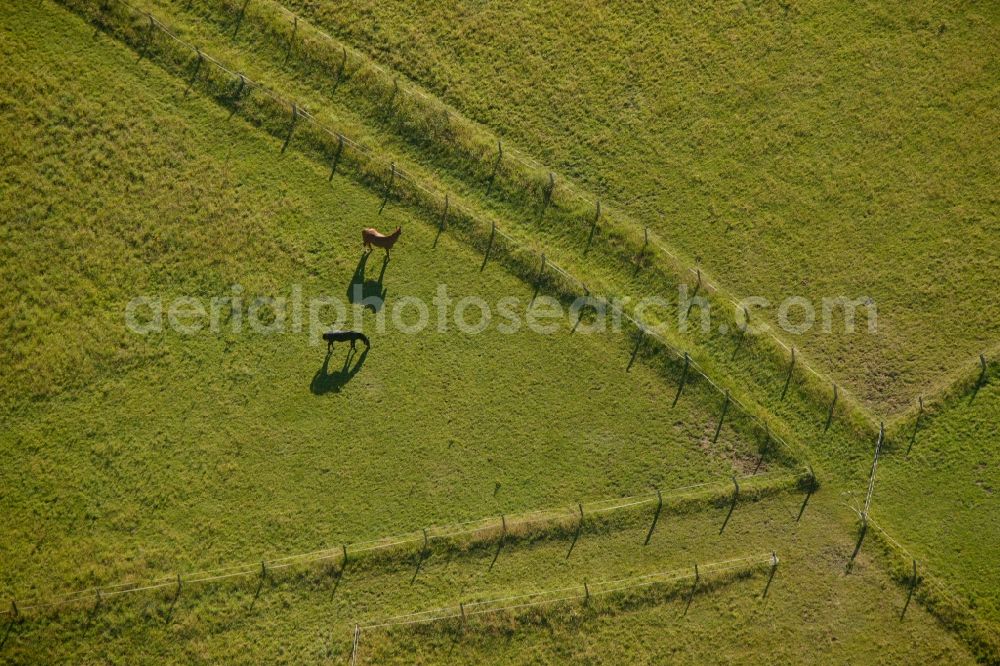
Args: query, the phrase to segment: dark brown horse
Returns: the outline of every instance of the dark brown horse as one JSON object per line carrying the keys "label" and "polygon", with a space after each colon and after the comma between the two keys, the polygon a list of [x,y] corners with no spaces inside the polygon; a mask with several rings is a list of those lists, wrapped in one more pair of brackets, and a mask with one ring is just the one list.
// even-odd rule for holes
{"label": "dark brown horse", "polygon": [[397,227],[395,231],[389,235],[385,235],[373,228],[367,228],[362,230],[362,239],[364,247],[370,252],[373,246],[383,248],[386,252],[387,256],[401,234],[401,227]]}
{"label": "dark brown horse", "polygon": [[328,342],[328,350],[330,350],[335,342],[350,342],[351,350],[355,349],[358,339],[365,344],[366,348],[370,348],[370,342],[367,336],[360,332],[339,330],[326,332],[322,335],[323,339]]}

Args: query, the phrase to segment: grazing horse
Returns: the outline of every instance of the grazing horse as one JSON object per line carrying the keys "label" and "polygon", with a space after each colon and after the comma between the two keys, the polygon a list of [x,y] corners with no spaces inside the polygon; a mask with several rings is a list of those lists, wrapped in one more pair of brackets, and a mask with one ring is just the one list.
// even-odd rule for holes
{"label": "grazing horse", "polygon": [[390,251],[398,239],[401,233],[401,227],[397,227],[395,231],[389,235],[385,235],[373,228],[367,228],[362,230],[362,238],[363,244],[367,251],[371,251],[372,246],[383,248],[386,252],[386,257],[388,257]]}
{"label": "grazing horse", "polygon": [[359,340],[365,344],[366,348],[370,348],[370,342],[367,336],[360,332],[335,330],[324,333],[322,337],[328,342],[328,352],[332,347],[334,342],[345,342],[350,341],[352,350],[356,348],[356,342]]}

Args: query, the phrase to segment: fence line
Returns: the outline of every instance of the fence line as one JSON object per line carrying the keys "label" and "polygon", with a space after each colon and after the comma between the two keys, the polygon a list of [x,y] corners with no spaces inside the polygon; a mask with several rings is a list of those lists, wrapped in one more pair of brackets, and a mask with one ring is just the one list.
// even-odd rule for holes
{"label": "fence line", "polygon": [[[418,99],[428,104],[454,113],[468,126],[489,137],[491,143],[499,138],[480,124],[470,120],[459,113],[442,100],[425,92],[410,80],[404,85],[398,85],[398,74],[390,71],[356,48],[332,36],[317,25],[293,12],[282,4],[264,0],[260,3],[270,6],[291,19],[300,22],[334,46],[351,52],[355,60],[379,73],[386,79],[393,81],[398,91],[414,100]],[[682,263],[678,255],[663,241],[658,233],[641,224],[617,206],[617,216],[629,227],[647,232],[650,243],[675,260]],[[700,276],[702,283],[731,303],[735,312],[742,312],[744,304],[728,290],[720,287],[707,278],[701,268],[687,265],[684,272]],[[585,193],[583,188],[563,175],[557,181],[563,192],[594,209],[598,204],[598,198]],[[516,147],[506,146],[503,155],[531,170],[554,172]],[[832,377],[815,369],[810,363],[802,358],[800,351],[796,362],[823,383],[836,384]],[[768,321],[762,321],[760,325],[763,331],[787,353],[791,353],[791,346],[783,341]],[[877,421],[876,417],[861,406],[860,402],[847,388],[839,387],[873,426]]]}
{"label": "fence line", "polygon": [[[395,165],[393,161],[329,128],[296,103],[282,97],[265,86],[227,67],[215,58],[207,54],[198,47],[176,36],[161,22],[149,13],[138,8],[126,0],[113,0],[139,15],[152,19],[154,24],[179,44],[217,67],[230,76],[237,77],[248,87],[260,90],[279,104],[295,111],[298,115],[321,131],[332,137],[343,140],[379,166],[391,168],[396,175],[406,179],[443,205],[448,193],[443,193],[425,185],[403,169]],[[738,408],[767,433],[769,437],[783,447],[795,460],[805,453],[794,449],[780,436],[771,432],[767,424],[737,399],[731,398]],[[679,359],[685,358],[685,353],[667,341],[663,336],[646,328],[645,325],[623,310],[618,310],[641,331],[650,335]],[[460,201],[449,203],[452,207],[465,213],[469,220],[488,229],[493,228],[492,223],[482,220],[478,214],[462,205]],[[545,266],[553,269],[585,290],[585,283],[564,268],[546,258]],[[692,367],[722,396],[725,392],[694,359],[690,359]],[[537,252],[502,231],[497,224],[496,229],[514,245],[531,252]],[[596,299],[606,307],[612,307],[606,298]]]}
{"label": "fence line", "polygon": [[[996,628],[979,617],[967,603],[963,603],[960,598],[943,583],[927,571],[925,566],[924,572],[920,576],[921,582],[928,582],[941,594],[958,609],[967,614],[981,629],[985,630],[984,634],[990,636],[999,641],[1000,637]],[[870,515],[864,516],[861,511],[852,507],[861,519],[866,521],[868,525],[873,527],[896,549],[907,558],[913,561],[917,560],[915,555],[895,538]]]}
{"label": "fence line", "polygon": [[[463,602],[459,605],[441,607],[383,618],[370,623],[357,625],[362,629],[418,624],[495,612],[507,611],[537,605],[596,596],[662,583],[694,578],[696,574],[689,568],[684,568],[604,581],[587,582],[587,591],[581,592],[581,584],[529,593],[489,599]],[[779,561],[774,552],[759,556],[749,556],[705,564],[699,564],[699,575],[712,574],[753,565],[768,564],[776,567]],[[523,603],[522,601],[566,592],[578,592],[576,594],[555,599],[543,599],[533,602]],[[490,608],[475,610],[463,610],[493,604],[504,604]],[[508,604],[512,601],[521,603]]]}
{"label": "fence line", "polygon": [[[233,76],[238,76],[280,103],[287,105],[291,104],[266,87],[224,66],[216,59],[207,56],[196,47],[174,35],[158,20],[154,19],[157,25],[175,41],[205,56],[207,60]],[[337,40],[305,19],[300,19],[303,24],[332,43],[345,49],[349,48],[356,60],[377,71],[385,77],[397,81],[395,76],[353,47]],[[298,112],[320,129],[335,137],[344,139],[345,143],[385,166],[391,165],[391,160],[380,156],[367,147],[350,139],[346,135],[329,130],[304,109],[298,106]],[[701,282],[730,301],[736,312],[742,312],[742,303],[728,292],[720,288],[703,276],[701,269],[689,266],[684,270],[693,275],[699,275]],[[659,239],[659,235],[622,214],[628,225],[645,230],[654,245],[676,260],[677,256]],[[416,96],[447,109],[448,105],[416,88],[408,86],[400,86],[396,83],[396,89],[405,95]],[[440,198],[440,193],[431,190],[397,166],[396,174],[406,179],[429,195]],[[788,353],[791,348],[777,336],[771,325],[764,321],[760,327]],[[516,150],[509,155],[515,160],[533,169],[546,170],[544,166],[528,158],[521,158]],[[822,381],[835,384],[831,378],[818,372],[806,361],[802,359],[799,353],[798,363]],[[592,207],[596,206],[596,199],[591,199],[577,192],[574,186],[562,186],[568,193]],[[297,15],[279,3],[267,3],[290,17],[298,19]],[[152,18],[150,14],[130,4],[125,0],[114,0],[127,6],[135,12]],[[452,203],[455,208],[464,211],[471,219],[479,216],[460,204]],[[841,389],[856,405],[860,404],[847,389]],[[568,277],[582,285],[581,281],[562,269],[558,269]],[[463,121],[483,132],[483,128],[462,117]],[[871,421],[875,418],[861,410]],[[559,183],[571,182],[564,178]]]}
{"label": "fence line", "polygon": [[[394,81],[395,89],[412,99],[419,99],[428,104],[454,113],[467,125],[480,133],[489,137],[489,143],[500,139],[486,127],[463,116],[444,101],[424,91],[414,82],[407,80],[405,85],[398,85],[398,75],[382,66],[362,51],[334,37],[312,22],[302,18],[279,2],[260,0],[260,4],[265,4],[276,9],[293,21],[299,21],[332,45],[351,52],[357,62],[378,72],[385,79]],[[795,364],[805,370],[823,383],[832,384],[841,393],[845,394],[859,412],[873,428],[879,425],[880,419],[868,409],[864,408],[850,390],[836,383],[830,375],[816,370],[802,354],[801,350],[792,351],[792,347],[781,338],[767,320],[757,322],[758,332],[765,332],[786,354],[795,354]],[[701,268],[687,265],[684,271],[698,277],[700,282],[729,302],[737,313],[741,313],[745,305],[731,291],[719,286],[707,277]],[[648,235],[649,242],[672,259],[684,263],[680,258],[661,238],[657,232],[641,225],[618,207],[617,214],[628,226],[644,230]],[[557,182],[560,189],[591,208],[599,208],[599,200],[569,178],[560,176]],[[535,160],[515,146],[504,146],[503,155],[529,169],[554,173],[551,169]],[[583,285],[577,278],[553,266],[567,277]],[[411,181],[429,194],[435,194],[416,181]],[[513,238],[504,234],[512,243]],[[475,215],[465,209],[469,216]]]}
{"label": "fence line", "polygon": [[[659,493],[655,491],[632,496],[593,500],[568,506],[486,518],[439,526],[432,525],[414,532],[410,532],[269,559],[224,566],[181,574],[169,574],[143,581],[118,583],[96,586],[48,597],[46,601],[37,601],[16,605],[20,612],[61,606],[99,596],[104,598],[184,585],[217,581],[236,577],[261,575],[262,566],[269,570],[276,570],[333,559],[391,548],[409,544],[423,543],[426,535],[427,540],[440,540],[499,529],[505,526],[507,530],[542,523],[552,522],[577,516],[580,505],[591,515],[630,508],[664,499],[671,500],[686,499],[731,486],[732,479],[683,486]],[[803,479],[806,473],[783,473],[772,471],[735,478],[741,482],[767,479],[774,483]],[[0,610],[0,615],[14,615],[13,608]],[[477,527],[465,528],[476,523],[482,523]]]}
{"label": "fence line", "polygon": [[[464,626],[469,617],[488,614],[515,611],[533,607],[576,601],[589,602],[590,598],[680,581],[693,578],[696,586],[703,574],[710,575],[740,569],[751,571],[766,565],[774,572],[780,561],[775,551],[762,556],[749,556],[701,565],[695,564],[693,572],[688,568],[657,572],[631,577],[594,582],[586,581],[580,584],[530,593],[469,602],[461,602],[456,606],[449,606],[393,616],[365,624],[355,623],[352,632],[350,663],[356,663],[359,651],[361,632],[366,629],[379,629],[419,625],[443,621],[460,619]],[[466,609],[493,604],[501,605],[473,610]],[[558,594],[563,596],[546,598]]]}
{"label": "fence line", "polygon": [[[244,81],[248,85],[261,91],[280,104],[297,109],[306,120],[318,128],[343,141],[359,152],[364,154],[375,162],[383,165],[390,164],[390,161],[342,134],[329,129],[308,112],[287,101],[266,87],[228,68],[219,61],[172,33],[164,24],[147,12],[139,9],[124,0],[115,0],[138,14],[148,17],[155,26],[178,43],[198,54],[199,58],[203,58],[223,71]],[[79,600],[85,593],[98,593],[109,596],[162,588],[174,584],[181,579],[171,578],[156,579],[141,587],[128,588],[129,582],[70,593],[66,601],[22,606],[23,610],[55,605]],[[224,568],[191,574],[194,578],[184,582],[204,582],[258,572],[255,563],[251,569],[249,565],[234,565]],[[664,347],[679,357],[682,352],[654,332],[649,330],[639,321],[626,312],[624,316],[642,331],[657,339]],[[397,167],[395,172],[432,196],[440,197],[439,193],[423,185],[413,177]],[[355,549],[354,552],[384,548],[417,541],[419,537]],[[690,363],[700,375],[719,392],[724,392],[692,358]],[[548,265],[567,278],[584,287],[584,283],[564,269],[549,261]],[[720,291],[712,282],[703,277],[702,282],[712,290],[721,293],[731,300],[734,305],[739,306],[738,302],[724,291]],[[745,414],[758,423],[766,426],[760,418],[753,414],[737,399],[730,398],[743,410]],[[283,560],[304,557],[300,555],[292,555],[274,561],[279,563],[271,568],[290,567],[292,563],[284,564]],[[787,351],[789,347],[774,334],[769,325],[764,324],[775,341]],[[667,249],[656,237],[654,232],[653,242],[670,256],[676,258],[675,254]],[[821,379],[828,379],[798,358],[799,363]],[[480,222],[477,215],[465,208],[466,214],[473,222]],[[779,435],[770,435],[774,440],[788,448],[787,444]],[[436,535],[430,538],[440,538],[462,534],[462,531],[446,535]],[[513,238],[498,228],[501,234],[513,243],[518,244]],[[882,527],[871,521],[885,536],[892,539]],[[893,542],[905,552],[909,553],[893,539]],[[458,209],[462,210],[461,204],[453,204]],[[0,614],[11,614],[8,609]],[[695,268],[688,268],[690,272],[695,273]],[[230,572],[210,575],[222,571]],[[324,554],[330,551],[317,551]],[[300,560],[305,563],[311,560]],[[643,501],[635,504],[647,503]]]}

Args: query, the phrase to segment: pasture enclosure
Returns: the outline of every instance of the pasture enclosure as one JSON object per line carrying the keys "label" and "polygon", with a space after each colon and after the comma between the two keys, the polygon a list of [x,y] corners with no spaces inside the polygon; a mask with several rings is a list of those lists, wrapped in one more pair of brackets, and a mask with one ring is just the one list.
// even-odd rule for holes
{"label": "pasture enclosure", "polygon": [[[803,245],[802,213],[790,214],[783,196],[806,197],[817,218],[843,228],[806,179],[808,134],[787,148],[792,177],[748,209],[737,202],[763,193],[726,148],[700,133],[701,185],[669,170],[647,133],[665,128],[638,104],[644,127],[627,140],[635,165],[594,136],[597,119],[623,131],[604,111],[584,122],[551,82],[502,81],[509,96],[499,105],[463,76],[439,89],[460,53],[445,9],[211,0],[46,0],[2,8],[0,121],[5,168],[0,275],[17,296],[0,299],[5,374],[0,383],[0,511],[5,517],[0,580],[0,659],[16,662],[250,661],[343,663],[736,661],[765,652],[780,661],[996,663],[1000,643],[994,566],[996,365],[984,277],[996,273],[989,251],[954,272],[971,286],[956,306],[965,324],[949,323],[916,360],[905,350],[923,330],[900,305],[919,284],[865,265],[865,279],[891,307],[889,335],[874,341],[810,336],[792,341],[731,305],[731,293],[780,293],[774,249],[766,238],[748,244],[762,261],[732,260],[756,225],[782,218],[808,291],[852,287],[845,246],[871,230],[855,228],[822,259]],[[443,290],[454,301],[513,302],[528,320],[548,306],[570,311],[551,332],[461,329],[459,316],[410,332],[417,303],[436,303]],[[725,310],[724,329],[682,330],[672,322],[674,300],[640,311],[627,300],[681,288]],[[709,203],[716,221],[740,208],[750,221],[728,240],[707,239],[703,223],[664,223],[664,210]],[[327,349],[316,332],[336,324],[332,295],[373,342],[370,350]],[[440,45],[386,35],[393,47],[374,49],[373,31],[401,14],[423,17]],[[139,336],[122,312],[134,296],[151,297],[167,326]],[[404,229],[390,261],[362,254],[360,228]],[[932,206],[912,201],[913,229],[951,266],[958,250],[927,232]],[[976,179],[955,195],[970,210],[961,229],[981,233],[982,182]],[[710,8],[702,19],[674,11],[663,20],[699,35],[724,14]],[[195,331],[174,324],[178,298],[210,312]],[[490,29],[467,60],[473,73],[507,38]],[[800,30],[831,17],[816,8],[768,20]],[[576,82],[586,98],[608,73],[602,66]],[[738,30],[755,31],[761,7],[737,11]],[[619,331],[587,331],[602,311],[623,324]],[[860,205],[856,179],[837,199],[851,212]],[[566,66],[562,36],[550,50],[552,72]],[[703,99],[714,127],[732,108]],[[507,9],[517,25],[537,16],[533,5]],[[931,294],[923,322],[941,319],[942,301]],[[961,37],[992,29],[966,16]],[[733,200],[720,205],[722,182],[736,184]],[[956,342],[954,357],[939,351],[943,335]],[[525,145],[541,151],[551,170],[528,156]],[[878,127],[861,122],[849,145]],[[688,145],[670,160],[696,163]],[[565,17],[568,25],[593,11],[579,7]],[[624,29],[609,6],[609,35]],[[560,112],[574,126],[544,127]],[[610,43],[613,58],[636,47]],[[363,10],[371,23],[348,22]]]}
{"label": "pasture enclosure", "polygon": [[418,3],[295,2],[284,3],[293,12],[413,80],[505,139],[509,148],[528,146],[554,170],[577,180],[626,215],[662,233],[679,251],[745,295],[760,295],[779,303],[794,283],[795,292],[818,303],[823,296],[870,296],[879,306],[880,335],[827,335],[812,329],[798,343],[873,408],[890,412],[909,406],[969,358],[996,344],[997,301],[992,297],[999,233],[990,193],[997,178],[997,78],[991,50],[1000,26],[995,6],[945,7],[933,2],[860,4],[711,3],[701,8],[582,3],[568,11],[552,2],[503,2],[471,7]]}

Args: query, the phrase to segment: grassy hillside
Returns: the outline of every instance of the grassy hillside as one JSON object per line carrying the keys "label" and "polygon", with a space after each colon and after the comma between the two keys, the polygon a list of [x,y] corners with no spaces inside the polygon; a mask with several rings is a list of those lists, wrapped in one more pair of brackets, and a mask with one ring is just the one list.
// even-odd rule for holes
{"label": "grassy hillside", "polygon": [[696,8],[585,2],[568,9],[549,2],[448,5],[437,3],[292,3],[287,5],[385,64],[403,72],[462,111],[652,227],[740,295],[761,295],[776,304],[789,295],[805,296],[818,305],[822,297],[871,296],[879,307],[879,334],[824,334],[819,328],[789,337],[878,410],[898,410],[938,384],[940,377],[995,341],[997,313],[991,278],[997,271],[996,203],[992,185],[997,179],[996,61],[990,51],[998,26],[995,7],[984,2],[948,8],[935,3],[854,5],[757,3],[735,7],[722,3]]}

